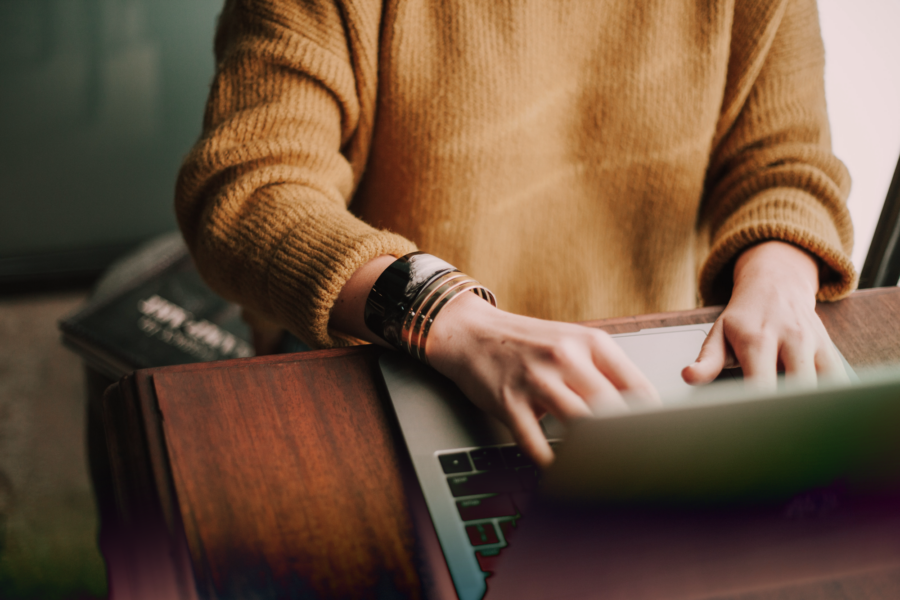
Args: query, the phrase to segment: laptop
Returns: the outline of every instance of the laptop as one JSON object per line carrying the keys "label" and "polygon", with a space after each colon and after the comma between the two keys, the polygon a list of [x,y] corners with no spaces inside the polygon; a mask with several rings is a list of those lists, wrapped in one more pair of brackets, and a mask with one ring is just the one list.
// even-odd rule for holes
{"label": "laptop", "polygon": [[[459,600],[481,600],[487,589],[487,579],[496,569],[501,553],[508,555],[512,538],[529,527],[530,510],[540,485],[542,493],[588,501],[639,500],[650,492],[666,494],[682,500],[716,491],[740,496],[747,488],[716,487],[721,474],[708,466],[699,466],[691,485],[680,489],[667,474],[683,471],[697,455],[713,457],[740,448],[741,438],[715,425],[726,415],[753,414],[752,404],[760,399],[734,382],[717,387],[693,388],[681,381],[680,370],[695,360],[712,324],[703,324],[646,330],[612,336],[661,393],[664,407],[621,416],[583,420],[568,432],[550,416],[541,421],[546,437],[560,451],[542,486],[540,472],[518,448],[505,426],[470,403],[454,384],[427,367],[398,353],[385,353],[379,363],[402,432],[453,589]],[[699,448],[683,438],[666,441],[669,447],[656,445],[670,461],[662,471],[647,468],[660,458],[632,451],[649,436],[659,435],[659,427],[673,414],[701,432],[707,428],[719,430],[714,444]],[[825,392],[782,392],[792,410],[789,421],[794,426],[816,408],[810,401]],[[852,414],[852,391],[838,392],[838,403]],[[610,436],[605,429],[627,421],[627,435]],[[890,381],[890,391],[900,397],[900,381]],[[782,470],[789,475],[804,465],[792,464]],[[779,407],[769,401],[764,408],[778,414]],[[621,474],[625,471],[644,475],[630,480]],[[732,419],[731,428],[741,432],[740,421]],[[894,429],[900,439],[900,417]],[[775,434],[786,435],[783,427]],[[722,378],[733,378],[727,371]]]}

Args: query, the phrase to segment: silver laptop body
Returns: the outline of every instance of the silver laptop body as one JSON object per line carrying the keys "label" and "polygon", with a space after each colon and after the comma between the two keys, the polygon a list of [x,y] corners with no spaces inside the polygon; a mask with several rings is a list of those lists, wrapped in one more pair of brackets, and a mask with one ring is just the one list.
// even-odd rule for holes
{"label": "silver laptop body", "polygon": [[[387,353],[380,359],[380,366],[451,576],[460,600],[480,600],[485,592],[485,573],[481,569],[456,505],[457,499],[447,491],[447,476],[441,467],[438,456],[449,451],[463,451],[483,447],[514,444],[514,440],[504,425],[476,407],[449,381],[430,368],[398,353]],[[631,358],[665,397],[682,398],[688,386],[681,381],[680,371],[696,359],[711,323],[649,330],[613,336]],[[564,432],[560,425],[551,418],[545,418],[542,424],[549,439],[560,439]],[[481,552],[505,546],[506,542],[498,526],[498,542],[480,547]],[[497,519],[491,519],[492,525],[497,527]]]}
{"label": "silver laptop body", "polygon": [[[467,504],[476,504],[495,495],[483,490],[472,489],[461,494],[459,482],[471,481],[488,474],[475,464],[473,450],[498,447],[502,450],[513,450],[514,440],[504,425],[469,402],[454,384],[431,369],[399,353],[386,353],[380,360],[380,366],[457,595],[460,600],[480,600],[485,594],[487,573],[483,571],[475,552],[482,556],[497,552],[508,545],[507,537],[522,512],[516,493],[499,495],[512,496],[517,504],[498,517],[492,514],[478,515],[476,505],[464,520]],[[697,392],[681,380],[681,370],[696,359],[711,323],[648,330],[612,336],[657,388],[664,399],[664,407],[647,413],[658,419],[660,411],[683,410],[692,405],[692,398]],[[566,450],[554,466],[567,473],[561,479],[561,490],[572,480],[582,479],[567,472],[583,466],[585,456]],[[559,440],[566,431],[551,417],[541,421],[548,439]],[[462,471],[449,471],[440,459],[462,455],[469,466]],[[576,441],[577,445],[590,447],[591,432]],[[598,477],[584,479],[596,485]],[[568,439],[565,446],[575,445]],[[504,452],[510,470],[509,456]]]}

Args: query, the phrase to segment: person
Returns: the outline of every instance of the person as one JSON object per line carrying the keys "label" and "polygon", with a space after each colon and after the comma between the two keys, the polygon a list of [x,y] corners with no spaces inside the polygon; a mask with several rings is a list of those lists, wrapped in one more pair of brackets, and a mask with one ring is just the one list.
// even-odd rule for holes
{"label": "person", "polygon": [[697,359],[682,375],[691,384],[710,382],[725,365],[740,364],[747,378],[773,387],[778,368],[805,383],[844,372],[815,309],[816,300],[837,300],[853,290],[857,278],[849,257],[853,234],[846,204],[850,176],[831,152],[823,83],[823,52],[815,0],[584,2],[405,2],[401,0],[227,0],[214,42],[217,61],[201,137],[181,167],[176,194],[177,219],[198,266],[211,286],[242,305],[261,323],[276,323],[315,348],[385,340],[384,331],[372,331],[364,315],[376,281],[402,257],[420,248],[465,272],[497,295],[499,309],[474,294],[458,294],[433,320],[424,348],[427,362],[456,382],[473,402],[505,421],[524,450],[544,466],[553,460],[537,420],[548,411],[564,421],[634,401],[658,401],[651,385],[608,336],[574,322],[728,302]]}

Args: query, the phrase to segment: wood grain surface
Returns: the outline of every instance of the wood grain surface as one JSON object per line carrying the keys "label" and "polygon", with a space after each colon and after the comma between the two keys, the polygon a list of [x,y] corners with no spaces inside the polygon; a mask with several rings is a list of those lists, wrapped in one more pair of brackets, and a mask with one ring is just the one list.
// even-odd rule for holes
{"label": "wood grain surface", "polygon": [[[107,406],[112,413],[126,414],[143,429],[144,452],[120,456],[120,472],[132,463],[144,466],[143,489],[129,497],[155,496],[162,528],[167,530],[175,550],[186,539],[197,587],[203,597],[422,598],[416,538],[400,474],[410,466],[377,367],[378,348],[360,347],[147,370],[135,375],[132,395],[110,396],[110,402],[140,403],[140,410]],[[839,348],[854,367],[900,362],[900,290],[895,288],[861,291],[838,304],[819,306],[819,313]],[[845,582],[815,582],[746,598],[900,598],[900,575],[884,571],[867,579],[861,575]],[[615,333],[669,325],[712,322],[722,309],[714,307],[685,312],[642,316],[586,323]],[[855,592],[826,594],[843,587]],[[110,417],[107,427],[123,427]]]}
{"label": "wood grain surface", "polygon": [[837,303],[820,303],[816,309],[835,343],[848,361],[855,368],[864,368],[900,363],[900,288],[878,288],[860,291]]}
{"label": "wood grain surface", "polygon": [[155,373],[153,380],[163,420],[185,531],[199,579],[208,583],[218,597],[280,596],[287,591],[319,597],[417,598],[421,593],[413,561],[414,541],[393,441],[396,435],[384,414],[374,349],[337,356],[261,365],[252,363],[205,370]]}

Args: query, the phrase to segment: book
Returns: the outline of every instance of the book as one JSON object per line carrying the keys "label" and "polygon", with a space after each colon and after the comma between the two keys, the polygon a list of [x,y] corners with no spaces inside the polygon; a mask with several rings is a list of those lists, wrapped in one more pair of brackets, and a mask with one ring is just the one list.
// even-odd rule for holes
{"label": "book", "polygon": [[250,327],[240,318],[240,307],[222,298],[204,283],[180,237],[175,234],[158,240],[113,266],[101,280],[91,298],[85,306],[59,323],[64,344],[81,356],[89,366],[115,380],[137,369],[254,356]]}

